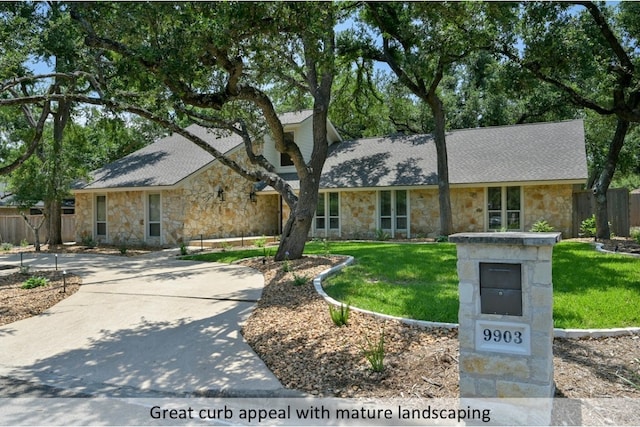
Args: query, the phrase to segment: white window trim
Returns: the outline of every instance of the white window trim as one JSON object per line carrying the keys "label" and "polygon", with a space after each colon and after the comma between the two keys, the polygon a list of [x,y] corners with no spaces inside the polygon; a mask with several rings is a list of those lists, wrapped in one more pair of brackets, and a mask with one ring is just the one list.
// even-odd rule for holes
{"label": "white window trim", "polygon": [[[517,229],[507,229],[514,232],[523,231],[524,215],[524,187],[521,185],[493,185],[485,187],[484,203],[485,217],[485,231],[491,231],[496,232],[502,229],[507,219],[507,187],[519,187],[520,191],[520,205],[519,209],[520,217],[520,227]],[[489,188],[501,188],[501,215],[503,226],[499,229],[494,229],[490,228],[489,219],[488,198],[489,200]]]}
{"label": "white window trim", "polygon": [[[108,215],[108,198],[106,194],[95,194],[93,198],[93,216],[92,220],[93,226],[93,239],[97,241],[99,239],[103,237],[106,241],[109,234]],[[98,224],[99,222],[97,216],[98,214],[98,197],[104,197],[105,201],[105,220],[100,222],[105,224],[105,234],[103,235],[98,234]]]}
{"label": "white window trim", "polygon": [[[404,233],[406,230],[407,237],[411,236],[411,219],[410,194],[410,190],[406,189],[390,189],[388,190],[378,190],[376,193],[376,229],[390,232],[392,238],[396,238],[396,232],[400,232]],[[391,194],[391,229],[382,229],[381,206],[381,195],[382,191],[389,191]],[[396,229],[397,217],[397,203],[396,192],[399,191],[406,191],[406,215],[407,229]]]}
{"label": "white window trim", "polygon": [[[339,237],[342,235],[341,229],[342,225],[341,214],[341,199],[340,192],[330,191],[332,192],[327,192],[319,193],[319,199],[321,196],[324,200],[324,210],[325,228],[316,228],[317,208],[313,220],[313,232],[314,236],[318,236],[318,233],[322,234],[326,237],[329,237],[329,233],[337,231]],[[330,216],[330,194],[337,194],[338,200],[338,216]],[[339,225],[337,229],[330,227],[330,222],[331,218],[338,218],[338,225]]]}
{"label": "white window trim", "polygon": [[[163,213],[162,193],[158,192],[147,192],[144,197],[145,215],[145,240],[157,240],[159,244],[163,244],[163,227],[162,223]],[[152,222],[160,224],[160,236],[150,236],[150,226],[151,224],[149,208],[149,197],[153,195],[158,195],[160,198],[159,202],[160,212],[160,221],[154,221]]]}

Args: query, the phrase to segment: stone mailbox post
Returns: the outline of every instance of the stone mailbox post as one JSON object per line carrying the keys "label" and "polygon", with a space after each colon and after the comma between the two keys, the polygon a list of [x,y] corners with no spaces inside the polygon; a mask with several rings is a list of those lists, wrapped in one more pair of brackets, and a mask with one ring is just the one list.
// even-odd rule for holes
{"label": "stone mailbox post", "polygon": [[449,236],[449,241],[457,244],[459,287],[459,332],[460,354],[459,361],[460,397],[551,398],[554,393],[553,370],[553,327],[552,308],[553,304],[551,264],[553,246],[560,240],[560,233],[491,233],[462,233]]}

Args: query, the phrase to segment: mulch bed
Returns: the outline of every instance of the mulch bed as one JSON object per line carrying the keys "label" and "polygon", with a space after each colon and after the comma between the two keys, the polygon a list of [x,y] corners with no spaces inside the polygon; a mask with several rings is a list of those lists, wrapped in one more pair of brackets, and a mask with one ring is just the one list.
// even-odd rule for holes
{"label": "mulch bed", "polygon": [[[39,271],[35,273],[24,274],[16,272],[0,277],[0,326],[40,314],[57,303],[75,293],[79,289],[81,282],[80,278],[72,274],[66,274],[66,288],[65,288],[62,271]],[[29,289],[22,289],[22,284],[30,277],[45,277],[48,281],[47,285]]]}

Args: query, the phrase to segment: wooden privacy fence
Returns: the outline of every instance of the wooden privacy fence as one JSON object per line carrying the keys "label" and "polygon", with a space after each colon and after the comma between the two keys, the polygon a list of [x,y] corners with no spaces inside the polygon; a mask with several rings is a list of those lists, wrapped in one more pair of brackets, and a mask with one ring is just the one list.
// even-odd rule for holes
{"label": "wooden privacy fence", "polygon": [[[33,231],[25,221],[23,217],[19,215],[8,215],[6,216],[0,216],[0,238],[1,242],[8,242],[14,245],[19,245],[25,238],[29,244],[33,244],[35,240],[35,236]],[[75,240],[75,215],[62,215],[62,237],[65,242]],[[48,232],[46,224],[40,228],[40,243],[44,244],[47,240],[48,236]],[[38,215],[28,215],[27,217],[33,225],[37,225],[42,220],[42,216]]]}
{"label": "wooden privacy fence", "polygon": [[632,191],[629,195],[630,213],[630,227],[640,227],[640,189]]}
{"label": "wooden privacy fence", "polygon": [[[618,236],[628,237],[630,234],[630,199],[628,189],[609,189],[607,193],[608,220],[611,225],[611,231]],[[592,216],[595,212],[595,198],[591,190],[582,190],[574,192],[573,197],[573,235],[578,237],[580,230],[580,226],[582,221]]]}

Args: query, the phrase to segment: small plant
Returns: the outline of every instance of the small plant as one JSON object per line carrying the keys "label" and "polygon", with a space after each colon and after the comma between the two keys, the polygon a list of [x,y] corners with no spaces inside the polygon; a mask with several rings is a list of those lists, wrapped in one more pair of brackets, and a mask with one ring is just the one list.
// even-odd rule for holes
{"label": "small plant", "polygon": [[13,245],[12,244],[8,242],[4,242],[3,244],[2,242],[1,249],[4,251],[10,251],[13,247]]}
{"label": "small plant", "polygon": [[21,287],[23,289],[30,289],[38,287],[46,286],[47,285],[49,281],[45,277],[33,276],[35,277],[31,277],[25,281]]}
{"label": "small plant", "polygon": [[341,304],[339,308],[333,305],[329,305],[329,312],[331,319],[335,325],[339,327],[342,326],[346,326],[348,323],[350,313],[350,309],[349,305],[345,305]]}
{"label": "small plant", "polygon": [[188,251],[187,247],[185,243],[181,243],[180,248],[180,252],[181,256],[185,256],[188,255]]}
{"label": "small plant", "polygon": [[119,247],[119,251],[121,255],[126,255],[128,248],[126,245],[127,244],[121,244]]}
{"label": "small plant", "polygon": [[30,268],[30,266],[28,265],[21,265],[19,268],[19,273],[23,275],[25,275],[29,274]]}
{"label": "small plant", "polygon": [[83,232],[81,236],[81,241],[82,245],[87,247],[90,248],[95,248],[97,245],[96,241],[93,238],[89,233],[85,232]]}
{"label": "small plant", "polygon": [[323,239],[321,240],[323,255],[325,256],[329,256],[331,252],[331,248],[330,247],[331,245],[329,239]]}
{"label": "small plant", "polygon": [[446,235],[439,235],[441,236],[437,236],[435,240],[436,242],[441,243],[448,242],[448,236]]}
{"label": "small plant", "polygon": [[225,252],[230,251],[233,246],[230,242],[226,241],[224,241],[221,243],[222,251]]}
{"label": "small plant", "polygon": [[592,214],[592,216],[582,221],[580,227],[580,231],[583,235],[585,237],[595,237],[596,235],[596,221],[595,214]]}
{"label": "small plant", "polygon": [[384,344],[384,332],[382,329],[379,339],[376,341],[372,341],[367,335],[365,338],[365,344],[361,346],[362,353],[370,365],[371,370],[378,373],[384,371],[384,359],[385,355]]}
{"label": "small plant", "polygon": [[391,236],[390,235],[389,233],[381,229],[377,229],[376,232],[376,240],[380,241],[384,241],[389,240]]}
{"label": "small plant", "polygon": [[289,253],[287,250],[285,253],[285,258],[282,265],[282,271],[286,273],[286,272],[290,272],[292,269],[289,259]]}
{"label": "small plant", "polygon": [[640,229],[636,229],[631,232],[631,238],[635,241],[640,244]]}
{"label": "small plant", "polygon": [[260,238],[255,240],[255,245],[259,248],[264,248],[266,244],[266,240],[267,240],[265,236],[263,236]]}
{"label": "small plant", "polygon": [[29,243],[27,239],[22,239],[20,243],[20,246],[23,248],[27,247],[28,245],[29,247]]}
{"label": "small plant", "polygon": [[304,275],[299,275],[295,273],[293,273],[294,281],[295,282],[293,282],[295,286],[299,286],[303,285],[307,283],[309,279],[308,276]]}
{"label": "small plant", "polygon": [[555,228],[551,226],[546,220],[542,219],[540,219],[533,224],[530,230],[532,232],[553,232]]}

